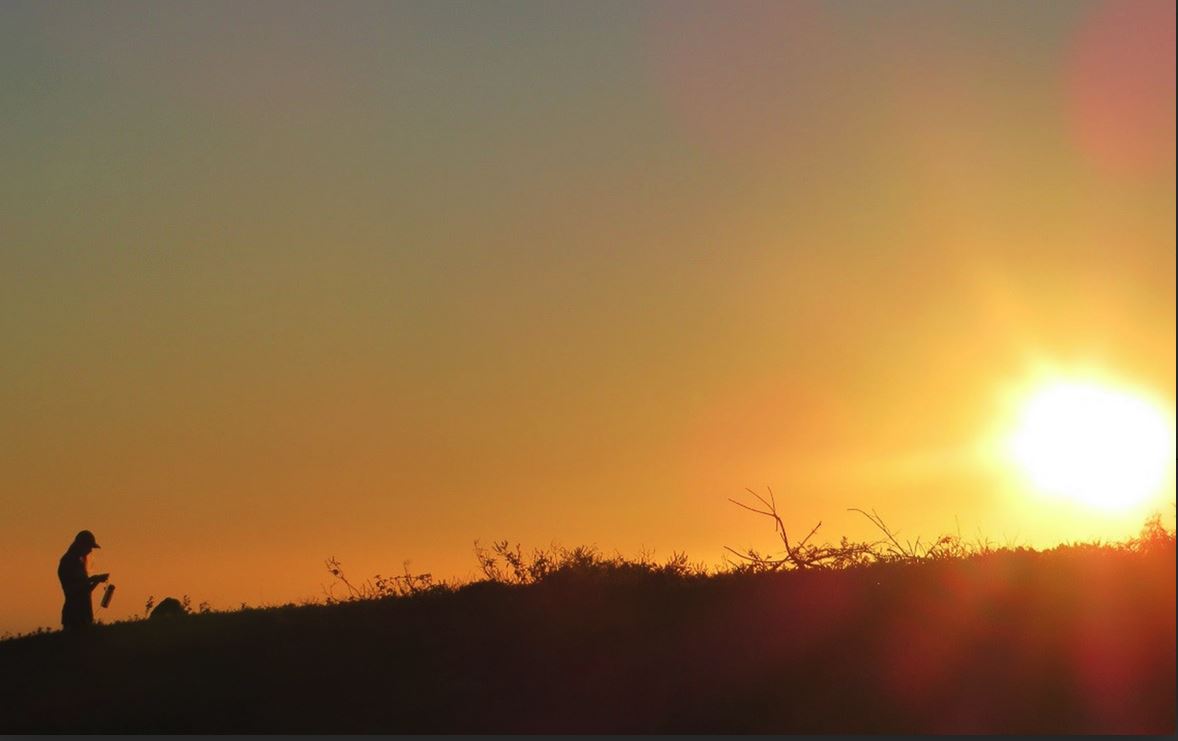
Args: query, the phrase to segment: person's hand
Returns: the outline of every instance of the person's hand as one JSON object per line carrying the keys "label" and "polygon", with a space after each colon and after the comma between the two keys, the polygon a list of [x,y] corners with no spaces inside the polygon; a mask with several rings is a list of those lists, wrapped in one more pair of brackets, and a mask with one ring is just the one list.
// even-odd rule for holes
{"label": "person's hand", "polygon": [[101,583],[109,581],[109,573],[102,573],[104,574],[99,574],[92,577],[92,581],[95,583]]}

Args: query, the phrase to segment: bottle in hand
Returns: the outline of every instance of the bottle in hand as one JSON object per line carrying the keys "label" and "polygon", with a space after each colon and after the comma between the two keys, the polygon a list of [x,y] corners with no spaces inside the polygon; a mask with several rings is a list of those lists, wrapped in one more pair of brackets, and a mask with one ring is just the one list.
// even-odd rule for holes
{"label": "bottle in hand", "polygon": [[110,604],[115,587],[113,584],[108,584],[106,587],[100,603],[102,608],[107,608]]}

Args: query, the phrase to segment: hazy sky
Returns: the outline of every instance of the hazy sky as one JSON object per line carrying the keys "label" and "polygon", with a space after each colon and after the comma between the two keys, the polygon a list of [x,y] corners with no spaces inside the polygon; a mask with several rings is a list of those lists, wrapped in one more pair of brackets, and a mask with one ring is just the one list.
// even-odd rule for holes
{"label": "hazy sky", "polygon": [[0,584],[0,632],[59,623],[56,562],[78,529],[92,528],[103,547],[91,571],[110,571],[119,590],[105,620],[141,611],[145,596],[187,595],[223,607],[315,597],[328,579],[321,560],[335,555],[356,577],[411,568],[453,578],[473,575],[472,541],[507,538],[529,546],[593,544],[633,556],[642,546],[717,563],[724,545],[773,547],[771,528],[726,501],[748,487],[774,487],[792,528],[865,538],[868,524],[847,507],[874,508],[907,536],[953,531],[1034,545],[1134,533],[1146,512],[1102,513],[1036,497],[970,452],[1002,420],[1001,396],[1039,367],[1092,368],[1175,404],[1175,71],[1174,2],[603,2],[235,2],[4,2],[0,11],[0,530],[10,557]]}

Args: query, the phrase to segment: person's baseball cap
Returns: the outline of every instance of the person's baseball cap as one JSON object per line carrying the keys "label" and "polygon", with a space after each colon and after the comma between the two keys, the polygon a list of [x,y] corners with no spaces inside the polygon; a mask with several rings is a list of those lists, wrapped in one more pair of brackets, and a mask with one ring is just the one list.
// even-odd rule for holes
{"label": "person's baseball cap", "polygon": [[94,534],[88,530],[82,530],[77,535],[75,539],[75,543],[87,545],[92,548],[100,548],[96,541]]}

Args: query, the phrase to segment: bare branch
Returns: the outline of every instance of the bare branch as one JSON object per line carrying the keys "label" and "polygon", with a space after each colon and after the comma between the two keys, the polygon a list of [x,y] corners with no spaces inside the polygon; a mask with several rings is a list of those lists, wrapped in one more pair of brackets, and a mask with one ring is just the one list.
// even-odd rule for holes
{"label": "bare branch", "polygon": [[822,523],[820,520],[800,543],[799,543],[798,547],[800,548],[804,546],[817,531],[821,527]]}
{"label": "bare branch", "polygon": [[729,501],[737,505],[738,506],[755,513],[772,517],[773,513],[769,511],[765,511],[754,508],[744,504],[734,499],[729,498],[728,502]]}

